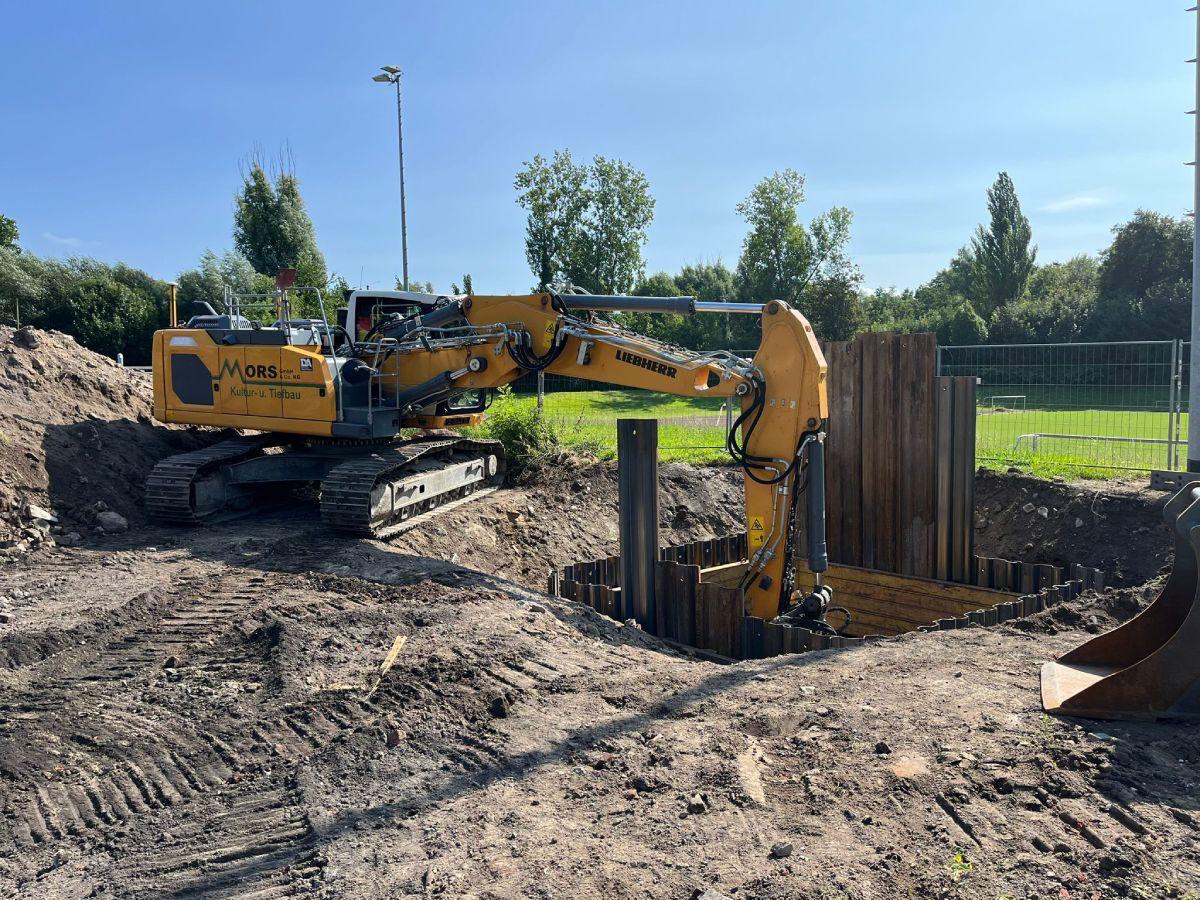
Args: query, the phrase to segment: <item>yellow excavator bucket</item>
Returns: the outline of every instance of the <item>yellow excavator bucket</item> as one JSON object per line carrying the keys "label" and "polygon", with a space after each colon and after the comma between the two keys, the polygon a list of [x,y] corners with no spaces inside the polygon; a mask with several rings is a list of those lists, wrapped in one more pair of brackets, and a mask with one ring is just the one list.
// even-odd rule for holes
{"label": "yellow excavator bucket", "polygon": [[1200,718],[1200,565],[1200,481],[1192,481],[1181,490],[1165,505],[1164,516],[1175,532],[1174,568],[1158,597],[1137,616],[1113,630],[1096,637],[1041,668],[1042,707],[1049,713],[1087,718],[1122,719]]}

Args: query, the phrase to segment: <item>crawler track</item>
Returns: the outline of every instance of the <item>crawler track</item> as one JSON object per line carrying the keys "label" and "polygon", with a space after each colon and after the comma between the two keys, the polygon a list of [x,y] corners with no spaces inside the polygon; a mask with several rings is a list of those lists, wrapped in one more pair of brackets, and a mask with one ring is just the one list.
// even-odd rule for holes
{"label": "crawler track", "polygon": [[145,509],[153,519],[166,524],[194,524],[219,513],[198,512],[195,507],[194,488],[196,481],[222,466],[261,454],[263,450],[280,442],[280,437],[273,435],[239,436],[219,442],[206,448],[169,457],[158,463],[146,480]]}
{"label": "crawler track", "polygon": [[[471,495],[494,489],[504,479],[503,452],[500,442],[463,439],[448,439],[410,442],[343,463],[331,471],[322,484],[321,511],[323,521],[340,532],[366,537],[386,538],[421,524],[432,512],[446,509]],[[494,472],[475,482],[421,499],[381,515],[374,502],[377,491],[381,486],[435,471],[438,464],[448,466],[457,462],[483,458],[493,455],[500,463]]]}
{"label": "crawler track", "polygon": [[[346,459],[327,458],[331,466],[321,483],[321,511],[323,522],[337,531],[362,537],[385,538],[406,531],[438,512],[498,487],[504,477],[503,450],[499,442],[453,438],[401,442],[390,445],[339,446]],[[220,468],[258,457],[268,448],[288,441],[277,434],[233,438],[203,449],[171,457],[156,465],[147,480],[145,505],[152,519],[166,524],[187,525],[247,515],[260,507],[248,492],[245,500],[239,499],[237,486],[228,489],[234,505],[213,506],[211,499],[201,500],[197,485],[220,474]],[[479,462],[478,470],[457,480],[439,476],[447,469]],[[309,454],[315,451],[298,444],[294,452]]]}

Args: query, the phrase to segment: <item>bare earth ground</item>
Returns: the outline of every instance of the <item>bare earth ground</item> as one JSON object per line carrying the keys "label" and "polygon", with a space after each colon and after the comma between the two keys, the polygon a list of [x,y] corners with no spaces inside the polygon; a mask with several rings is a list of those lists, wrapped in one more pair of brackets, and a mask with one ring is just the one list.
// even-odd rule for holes
{"label": "bare earth ground", "polygon": [[[1200,896],[1200,747],[1195,726],[1075,722],[1042,716],[1037,690],[1039,663],[1136,612],[1155,585],[1114,588],[1011,626],[906,636],[862,648],[719,666],[672,652],[647,635],[541,593],[547,566],[615,550],[615,473],[610,465],[571,466],[447,513],[422,532],[384,544],[328,537],[309,508],[189,532],[143,527],[115,535],[84,529],[80,547],[10,541],[0,583],[0,895],[27,897],[694,897],[768,898]],[[980,480],[980,551],[1001,555],[1026,532],[1039,554],[1081,532],[1072,562],[1113,556],[1125,584],[1151,577],[1167,559],[1167,536],[1155,521],[1162,497],[1115,487],[1107,492],[991,476]],[[738,487],[730,470],[664,466],[663,521],[670,542],[737,528]],[[19,522],[23,502],[56,497],[57,475],[23,481],[0,458],[14,498],[6,516]],[[385,675],[378,668],[400,635],[406,639]],[[1030,525],[1003,511],[1036,503]],[[76,486],[71,500],[82,510],[91,497]],[[25,454],[19,436],[8,443],[18,463]]]}

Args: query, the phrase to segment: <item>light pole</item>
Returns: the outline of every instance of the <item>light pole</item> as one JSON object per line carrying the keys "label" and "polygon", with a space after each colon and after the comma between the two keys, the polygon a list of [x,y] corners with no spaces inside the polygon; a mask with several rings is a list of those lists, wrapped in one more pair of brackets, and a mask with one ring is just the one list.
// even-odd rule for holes
{"label": "light pole", "polygon": [[1189,112],[1193,117],[1195,153],[1190,164],[1193,168],[1193,233],[1192,290],[1190,343],[1188,408],[1189,412],[1187,465],[1186,470],[1190,473],[1200,472],[1200,61],[1200,14],[1195,6],[1187,11],[1197,13],[1196,38],[1197,56],[1187,61],[1196,65],[1195,78],[1195,103]]}
{"label": "light pole", "polygon": [[409,283],[406,218],[402,120],[401,103],[401,84],[402,72],[400,68],[395,66],[382,66],[380,73],[373,76],[373,81],[381,83],[391,83],[395,85],[396,95],[400,184],[401,225],[402,235],[402,267],[403,289],[407,290]]}

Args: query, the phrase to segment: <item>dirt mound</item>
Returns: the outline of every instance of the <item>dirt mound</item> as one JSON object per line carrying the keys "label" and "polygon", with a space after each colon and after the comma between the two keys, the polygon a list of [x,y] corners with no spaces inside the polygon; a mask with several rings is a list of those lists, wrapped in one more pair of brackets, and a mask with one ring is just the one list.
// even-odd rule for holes
{"label": "dirt mound", "polygon": [[1161,592],[1165,579],[1164,575],[1142,585],[1111,588],[1101,591],[1089,591],[1074,600],[1058,603],[1040,613],[1012,622],[1010,626],[1020,631],[1055,634],[1063,630],[1079,630],[1094,634],[1108,631],[1135,616],[1149,605]]}
{"label": "dirt mound", "polygon": [[[152,465],[164,456],[203,445],[211,439],[197,430],[159,427],[151,423],[152,387],[149,378],[82,347],[71,337],[62,333],[0,327],[0,552],[13,557],[56,538],[67,544],[97,525],[97,515],[108,511],[136,524],[142,520],[141,503],[144,480]],[[111,517],[104,521],[112,528],[120,528],[119,520]]]}
{"label": "dirt mound", "polygon": [[[427,526],[397,537],[392,544],[403,551],[443,558],[544,590],[550,568],[618,553],[619,542],[617,468],[615,462],[573,463],[546,469],[516,485],[438,517]],[[660,466],[660,543],[665,546],[744,531],[742,477],[734,467],[694,467],[680,462]]]}
{"label": "dirt mound", "polygon": [[975,481],[975,552],[980,555],[1034,563],[1066,564],[1077,563],[1102,569],[1109,585],[1138,585],[1155,576],[1171,563],[1174,538],[1162,518],[1162,509],[1171,494],[1148,491],[1141,482],[1068,483],[1047,481],[1019,474],[1001,474],[981,469]]}

